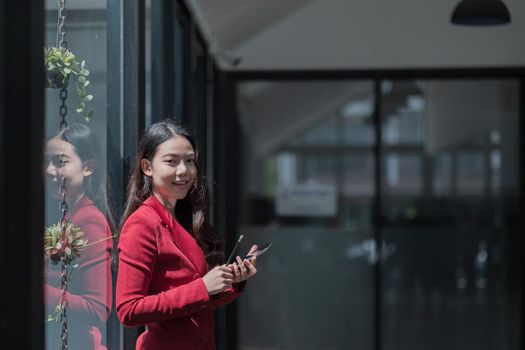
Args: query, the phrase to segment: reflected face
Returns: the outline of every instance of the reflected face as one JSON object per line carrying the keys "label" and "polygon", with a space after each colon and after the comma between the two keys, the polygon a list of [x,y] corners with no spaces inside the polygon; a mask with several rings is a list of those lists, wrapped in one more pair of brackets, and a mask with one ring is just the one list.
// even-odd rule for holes
{"label": "reflected face", "polygon": [[196,158],[195,152],[191,144],[185,137],[179,136],[174,136],[157,147],[155,155],[151,161],[144,159],[140,162],[143,173],[152,179],[152,188],[154,193],[161,202],[170,210],[174,208],[177,200],[185,198],[195,181],[197,175]]}
{"label": "reflected face", "polygon": [[46,145],[45,153],[46,161],[46,183],[49,193],[55,197],[60,198],[61,175],[66,179],[67,197],[68,201],[76,202],[80,195],[84,194],[84,179],[92,174],[92,170],[82,161],[76,152],[75,147],[71,144],[61,139],[53,138]]}

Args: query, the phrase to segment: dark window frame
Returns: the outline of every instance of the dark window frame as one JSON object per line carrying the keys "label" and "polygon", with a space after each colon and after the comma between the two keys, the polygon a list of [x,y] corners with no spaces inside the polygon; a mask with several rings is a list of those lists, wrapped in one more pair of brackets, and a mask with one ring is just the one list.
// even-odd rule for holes
{"label": "dark window frame", "polygon": [[44,119],[44,67],[42,63],[42,49],[44,45],[44,7],[43,2],[22,1],[1,3],[0,8],[0,63],[1,76],[0,85],[0,125],[1,159],[5,170],[0,178],[0,221],[4,224],[0,236],[0,262],[3,268],[3,287],[0,292],[0,349],[42,349],[45,343],[44,336],[43,261],[42,257],[44,217],[44,189],[42,172],[43,164]]}
{"label": "dark window frame", "polygon": [[[115,217],[120,218],[123,211],[129,173],[137,154],[139,140],[145,126],[145,2],[140,0],[108,0],[107,7],[107,63],[108,74],[107,87],[107,145],[108,163],[109,191]],[[136,339],[144,328],[125,328],[119,323],[114,309],[108,323],[108,349],[135,349]],[[113,289],[115,289],[116,273],[116,265],[113,265]]]}

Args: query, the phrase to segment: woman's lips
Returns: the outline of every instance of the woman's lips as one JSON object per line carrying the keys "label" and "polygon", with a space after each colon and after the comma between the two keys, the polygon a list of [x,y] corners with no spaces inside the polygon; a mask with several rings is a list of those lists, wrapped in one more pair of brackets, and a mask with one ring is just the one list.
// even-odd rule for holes
{"label": "woman's lips", "polygon": [[189,181],[174,181],[176,182],[171,182],[175,185],[179,186],[183,186],[187,185]]}

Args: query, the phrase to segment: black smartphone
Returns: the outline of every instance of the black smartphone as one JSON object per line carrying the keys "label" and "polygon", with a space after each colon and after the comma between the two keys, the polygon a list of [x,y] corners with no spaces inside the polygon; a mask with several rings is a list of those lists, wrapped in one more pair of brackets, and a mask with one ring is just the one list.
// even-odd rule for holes
{"label": "black smartphone", "polygon": [[243,235],[241,234],[238,239],[226,263],[227,265],[231,263],[234,255],[239,244],[243,239]]}
{"label": "black smartphone", "polygon": [[250,259],[257,256],[261,255],[267,252],[270,247],[271,247],[272,243],[271,241],[267,243],[260,247],[259,247],[257,251],[251,255],[246,255],[244,259]]}

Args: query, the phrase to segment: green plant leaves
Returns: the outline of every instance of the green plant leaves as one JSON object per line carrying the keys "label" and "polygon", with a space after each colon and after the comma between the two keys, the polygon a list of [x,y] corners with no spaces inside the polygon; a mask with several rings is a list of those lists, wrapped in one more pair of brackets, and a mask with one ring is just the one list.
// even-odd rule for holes
{"label": "green plant leaves", "polygon": [[[88,94],[86,88],[90,83],[87,78],[90,73],[85,67],[85,61],[78,62],[75,55],[70,51],[65,48],[50,47],[48,48],[44,48],[44,61],[48,75],[48,81],[50,85],[56,88],[60,86],[66,86],[69,79],[72,75],[76,77],[76,87],[78,98],[78,102],[76,112],[82,115],[87,122],[93,116],[94,112],[92,110],[86,111],[86,102],[93,101],[93,95]],[[56,81],[57,74],[62,77],[61,81]]]}

